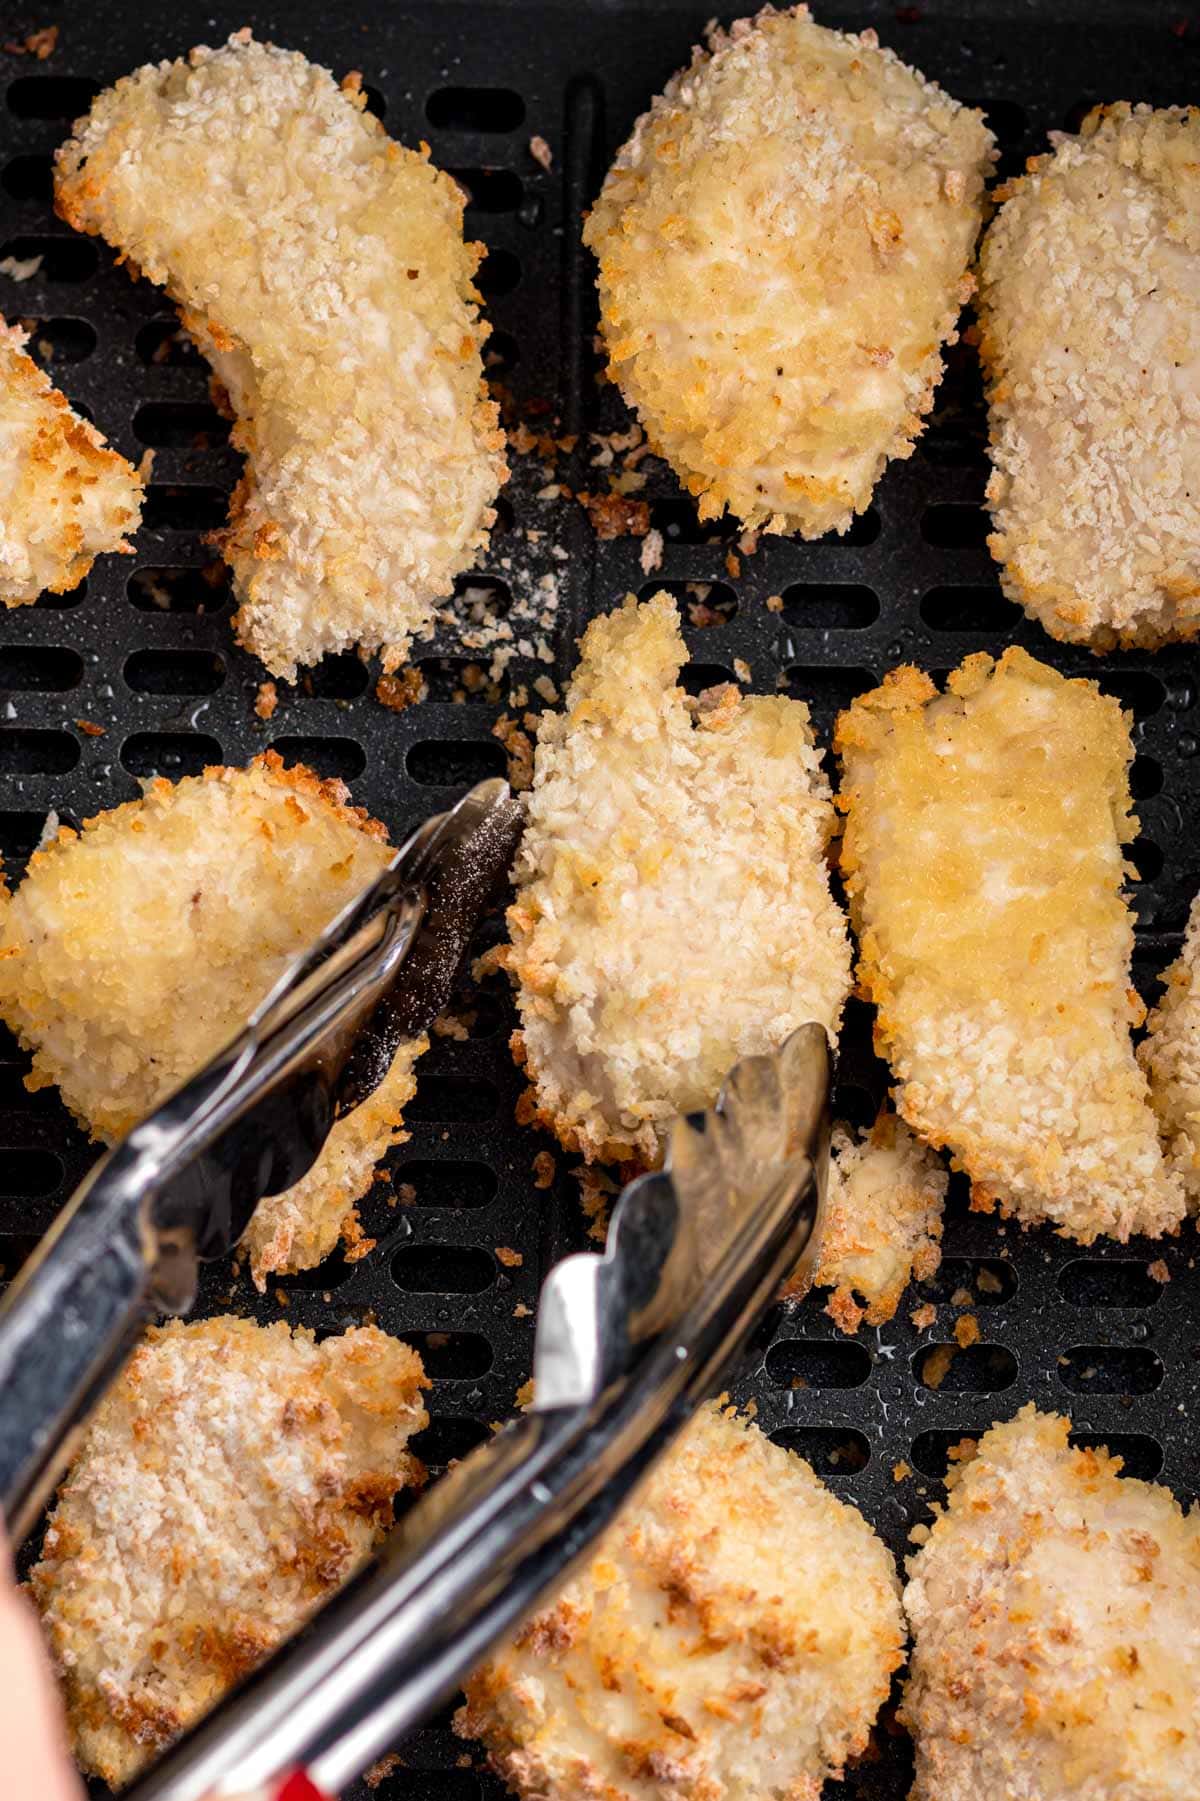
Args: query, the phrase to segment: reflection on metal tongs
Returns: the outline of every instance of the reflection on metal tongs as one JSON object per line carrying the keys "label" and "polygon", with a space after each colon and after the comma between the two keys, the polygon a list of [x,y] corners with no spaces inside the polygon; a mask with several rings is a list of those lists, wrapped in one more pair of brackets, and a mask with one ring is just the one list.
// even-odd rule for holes
{"label": "reflection on metal tongs", "polygon": [[787,1273],[815,1258],[828,1145],[829,1047],[823,1028],[802,1027],[775,1053],[738,1063],[715,1111],[674,1124],[665,1170],[640,1177],[626,1188],[614,1212],[605,1253],[570,1256],[552,1270],[543,1288],[537,1324],[534,1407],[455,1468],[394,1530],[379,1559],[129,1791],[125,1801],[276,1801],[333,1795],[451,1696],[468,1670],[573,1566],[702,1401],[718,1389]]}

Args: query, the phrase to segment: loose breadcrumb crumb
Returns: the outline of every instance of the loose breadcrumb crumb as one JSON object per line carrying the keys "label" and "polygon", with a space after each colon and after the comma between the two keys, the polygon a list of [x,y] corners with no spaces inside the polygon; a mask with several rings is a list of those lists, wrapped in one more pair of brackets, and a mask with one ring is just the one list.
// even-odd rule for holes
{"label": "loose breadcrumb crumb", "polygon": [[1195,977],[1200,960],[1200,896],[1191,907],[1180,957],[1164,972],[1162,997],[1149,1016],[1147,1034],[1138,1050],[1139,1061],[1147,1076],[1162,1143],[1171,1168],[1180,1176],[1192,1214],[1200,1213],[1200,984]]}

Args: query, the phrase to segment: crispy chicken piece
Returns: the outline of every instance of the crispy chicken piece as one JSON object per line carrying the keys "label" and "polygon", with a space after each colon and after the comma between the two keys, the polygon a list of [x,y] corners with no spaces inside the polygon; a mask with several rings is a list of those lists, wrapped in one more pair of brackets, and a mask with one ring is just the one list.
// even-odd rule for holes
{"label": "crispy chicken piece", "polygon": [[766,1796],[818,1801],[823,1781],[862,1751],[902,1654],[904,1634],[891,1555],[855,1508],[832,1495],[801,1459],[773,1444],[754,1426],[710,1403],[552,1604],[537,1614],[466,1683],[466,1704],[454,1721],[460,1734],[484,1739],[494,1770],[526,1801],[603,1795],[609,1801],[745,1801]]}
{"label": "crispy chicken piece", "polygon": [[633,600],[589,625],[562,713],[542,715],[527,826],[514,869],[518,895],[507,916],[522,1029],[517,1047],[534,1085],[535,1117],[588,1159],[657,1161],[662,1133],[676,1113],[710,1105],[736,1058],[775,1046],[800,1024],[816,1019],[835,1036],[849,985],[850,954],[844,917],[830,893],[826,853],[835,817],[806,705],[783,697],[743,696],[729,683],[691,703],[676,680],[687,657],[673,601],[661,592],[640,606]]}
{"label": "crispy chicken piece", "polygon": [[25,350],[29,333],[0,321],[0,601],[8,608],[34,603],[42,592],[65,593],[85,579],[97,554],[133,551],[128,537],[140,523],[143,483],[134,468],[106,443],[99,431],[78,415]]}
{"label": "crispy chicken piece", "polygon": [[[32,1089],[57,1084],[72,1112],[93,1135],[109,1143],[122,1135],[236,1034],[288,964],[385,866],[391,853],[384,828],[347,803],[346,789],[267,753],[243,769],[217,767],[173,785],[162,778],[149,784],[143,797],[86,821],[81,834],[63,827],[33,858],[16,894],[0,896],[0,1016],[33,1054]],[[369,1189],[378,1159],[403,1138],[401,1110],[414,1093],[413,1064],[428,1044],[425,1038],[400,1048],[384,1081],[361,1107],[337,1121],[316,1164],[294,1188],[261,1202],[244,1241],[260,1288],[268,1272],[310,1268],[334,1248],[340,1232],[362,1254],[354,1203]]]}
{"label": "crispy chicken piece", "polygon": [[913,1560],[904,1599],[914,1641],[902,1714],[916,1742],[916,1801],[1190,1801],[1200,1790],[1200,1728],[1196,1702],[1200,1669],[1200,1518],[1185,1515],[1166,1487],[1118,1476],[1122,1461],[1106,1452],[1068,1448],[1069,1420],[1039,1413],[1030,1404],[1013,1421],[992,1427],[955,1478],[948,1506]]}
{"label": "crispy chicken piece", "polygon": [[1087,644],[1100,653],[1119,645],[1154,645],[1200,632],[1200,354],[1200,202],[1193,175],[1200,158],[1200,111],[1119,105],[1091,112],[1077,137],[1056,136],[1055,149],[1002,191],[1006,201],[987,233],[980,258],[982,351],[989,382],[993,472],[987,493],[996,531],[989,541],[1006,593],[1056,638]]}
{"label": "crispy chicken piece", "polygon": [[483,388],[480,346],[485,336],[471,279],[483,250],[462,242],[463,194],[427,157],[393,143],[370,112],[357,77],[338,87],[326,70],[240,32],[219,50],[196,49],[186,59],[146,66],[102,94],[57,156],[56,205],[72,226],[107,238],[137,270],[166,287],[234,405],[234,442],[249,458],[221,544],[242,604],[235,623],[241,640],[277,676],[293,679],[297,665],[361,643],[396,664],[487,539],[493,501],[506,472],[497,410]]}
{"label": "crispy chicken piece", "polygon": [[849,35],[813,24],[804,5],[778,13],[768,6],[754,18],[717,28],[641,119],[613,165],[583,234],[598,260],[603,334],[612,375],[660,453],[698,501],[701,520],[730,510],[748,526],[814,538],[846,527],[865,508],[888,459],[909,457],[941,373],[940,343],[953,341],[958,310],[973,288],[968,274],[994,142],[979,113],[964,108],[879,44],[873,31]]}
{"label": "crispy chicken piece", "polygon": [[824,1310],[843,1331],[853,1334],[864,1320],[874,1326],[893,1319],[908,1282],[928,1279],[939,1268],[942,1214],[949,1179],[939,1159],[892,1114],[883,1112],[870,1132],[856,1136],[851,1128],[838,1124],[833,1128],[824,1232],[813,1285],[834,1290]]}
{"label": "crispy chicken piece", "polygon": [[428,1385],[417,1353],[373,1326],[317,1341],[309,1330],[228,1317],[153,1329],[97,1412],[51,1516],[42,1555],[29,1581],[62,1680],[76,1755],[85,1771],[121,1785],[288,1636],[366,1560],[392,1522],[392,1496],[425,1476],[406,1443],[429,1422],[419,1392]]}
{"label": "crispy chicken piece", "polygon": [[1122,892],[1122,846],[1136,835],[1126,774],[1133,751],[1120,705],[1086,680],[1069,680],[1014,647],[997,662],[982,654],[967,658],[940,697],[929,678],[901,667],[840,717],[834,739],[844,761],[842,866],[861,943],[860,983],[879,1008],[875,1041],[896,1075],[898,1111],[927,1143],[947,1147],[972,1180],[972,1204],[1032,1223],[1047,1220],[1080,1242],[1173,1230],[1185,1211],[1181,1183],[1163,1164],[1145,1082],[1129,1040],[1141,1009],[1130,983],[1133,926]]}
{"label": "crispy chicken piece", "polygon": [[1158,1005],[1149,1015],[1147,1036],[1138,1049],[1138,1057],[1147,1076],[1167,1161],[1181,1179],[1191,1213],[1200,1212],[1200,985],[1196,981],[1197,962],[1200,958],[1200,895],[1192,905],[1181,955],[1164,974],[1164,990]]}

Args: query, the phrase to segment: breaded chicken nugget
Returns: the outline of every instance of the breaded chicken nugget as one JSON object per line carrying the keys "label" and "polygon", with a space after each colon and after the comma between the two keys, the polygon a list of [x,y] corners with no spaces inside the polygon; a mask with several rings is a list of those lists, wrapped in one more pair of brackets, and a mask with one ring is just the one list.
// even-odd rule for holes
{"label": "breaded chicken nugget", "polygon": [[1200,160],[1200,110],[1120,105],[1090,113],[1077,137],[1055,136],[1056,149],[1003,191],[1008,197],[985,237],[981,258],[982,351],[989,382],[992,472],[987,494],[996,530],[989,541],[1006,592],[1056,638],[1089,644],[1096,651],[1195,636],[1200,626],[1200,213],[1194,171]]}
{"label": "breaded chicken nugget", "polygon": [[602,1795],[609,1801],[756,1801],[764,1795],[818,1801],[823,1781],[861,1751],[902,1655],[904,1634],[892,1557],[856,1509],[832,1495],[801,1459],[772,1444],[756,1427],[713,1404],[703,1410],[551,1606],[538,1613],[466,1683],[467,1703],[454,1720],[460,1734],[484,1739],[494,1769],[526,1800]]}
{"label": "breaded chicken nugget", "polygon": [[855,1332],[863,1321],[875,1326],[893,1319],[908,1282],[930,1278],[939,1268],[942,1214],[949,1177],[940,1161],[894,1114],[884,1112],[870,1132],[858,1135],[842,1124],[833,1128],[824,1228],[813,1283],[834,1291],[824,1310],[844,1332]]}
{"label": "breaded chicken nugget", "polygon": [[1172,1230],[1185,1212],[1181,1183],[1163,1164],[1146,1085],[1129,1037],[1141,1009],[1129,981],[1134,928],[1122,892],[1122,846],[1136,835],[1126,774],[1133,751],[1120,705],[1086,680],[1069,680],[1014,647],[999,660],[972,655],[951,675],[945,697],[916,669],[900,668],[839,718],[834,741],[844,760],[842,866],[861,943],[860,982],[879,1008],[875,1040],[897,1076],[897,1109],[920,1136],[949,1150],[971,1179],[974,1205],[1032,1222],[1047,1220],[1078,1241]]}
{"label": "breaded chicken nugget", "polygon": [[374,1326],[317,1341],[309,1330],[231,1317],[153,1328],[97,1411],[80,1454],[61,1489],[30,1584],[63,1684],[76,1756],[84,1770],[121,1785],[282,1641],[368,1557],[392,1522],[392,1496],[425,1475],[405,1444],[429,1422],[419,1394],[427,1384],[418,1354]]}
{"label": "breaded chicken nugget", "polygon": [[[267,753],[243,769],[217,767],[173,785],[162,778],[149,784],[143,797],[87,821],[80,835],[65,827],[35,855],[17,892],[0,894],[0,1015],[34,1057],[29,1087],[58,1085],[69,1108],[93,1135],[111,1143],[199,1068],[240,1030],[291,959],[385,867],[391,853],[384,828],[347,803],[346,789]],[[331,1250],[342,1232],[361,1255],[355,1208],[387,1148],[403,1139],[400,1112],[415,1090],[412,1068],[428,1040],[401,1046],[384,1081],[361,1107],[339,1119],[314,1167],[292,1190],[261,1202],[244,1241],[260,1288],[268,1272],[310,1268]]]}
{"label": "breaded chicken nugget", "polygon": [[1037,1413],[1030,1404],[1013,1421],[991,1428],[955,1479],[949,1504],[913,1561],[904,1599],[914,1641],[902,1714],[917,1744],[914,1801],[1189,1801],[1200,1791],[1200,1519],[1185,1516],[1167,1488],[1119,1476],[1120,1458],[1068,1446],[1069,1420]]}
{"label": "breaded chicken nugget", "polygon": [[909,456],[942,369],[939,344],[953,339],[958,310],[973,288],[967,271],[981,220],[981,199],[994,141],[982,121],[879,45],[873,30],[853,36],[814,25],[804,5],[778,13],[770,7],[710,37],[652,105],[618,155],[583,234],[598,260],[602,326],[613,378],[640,418],[654,449],[669,461],[707,520],[727,508],[749,526],[813,537],[845,528],[865,508],[888,458]]}
{"label": "breaded chicken nugget", "polygon": [[253,41],[247,30],[219,50],[197,49],[186,59],[146,66],[102,94],[57,156],[56,205],[78,229],[102,235],[148,278],[166,287],[230,397],[237,419],[233,441],[249,458],[221,544],[242,603],[236,622],[240,640],[278,676],[293,678],[297,665],[361,643],[397,662],[486,539],[505,465],[497,411],[483,388],[474,272],[482,251],[462,242],[463,195],[450,178],[389,139],[350,77],[342,87],[301,55]]}
{"label": "breaded chicken nugget", "polygon": [[817,1020],[835,1036],[849,985],[850,954],[844,917],[830,894],[825,852],[836,820],[805,704],[782,697],[742,696],[730,683],[692,703],[676,680],[687,656],[674,603],[662,592],[640,605],[633,600],[589,625],[562,713],[542,715],[526,829],[513,873],[518,892],[507,918],[522,1027],[516,1046],[534,1086],[533,1116],[588,1159],[657,1161],[661,1134],[677,1113],[710,1105],[737,1058],[769,1049],[806,1021]]}
{"label": "breaded chicken nugget", "polygon": [[0,602],[10,608],[35,602],[42,592],[66,593],[86,577],[98,553],[133,550],[127,538],[140,523],[143,483],[134,468],[86,421],[72,410],[67,400],[24,349],[29,334],[0,320]]}
{"label": "breaded chicken nugget", "polygon": [[1151,1096],[1167,1161],[1181,1179],[1191,1213],[1200,1212],[1200,985],[1195,978],[1200,957],[1200,895],[1192,905],[1181,955],[1164,974],[1164,990],[1158,1005],[1149,1015],[1147,1036],[1138,1049],[1138,1057],[1149,1080]]}

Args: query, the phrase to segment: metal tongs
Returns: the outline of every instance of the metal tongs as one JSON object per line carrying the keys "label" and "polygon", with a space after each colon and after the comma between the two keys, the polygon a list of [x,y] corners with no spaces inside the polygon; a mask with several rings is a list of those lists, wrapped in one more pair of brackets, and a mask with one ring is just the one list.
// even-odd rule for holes
{"label": "metal tongs", "polygon": [[[534,1406],[452,1470],[391,1532],[380,1556],[129,1790],[125,1801],[214,1801],[338,1791],[448,1699],[495,1642],[565,1577],[703,1400],[717,1391],[786,1275],[815,1258],[827,1158],[830,1051],[823,1027],[803,1026],[775,1053],[736,1064],[715,1110],[674,1122],[664,1167],[627,1185],[614,1211],[604,1253],[566,1257],[544,1282],[536,1327]],[[18,1530],[28,1524],[60,1465],[66,1439],[116,1372],[148,1313],[190,1305],[197,1257],[223,1254],[246,1227],[258,1197],[294,1183],[319,1151],[337,1105],[350,1106],[370,1092],[396,1045],[441,1012],[477,915],[513,848],[518,813],[502,782],[484,784],[405,844],[380,882],[342,916],[279,985],[235,1044],[101,1161],[0,1311],[0,1495]]]}

